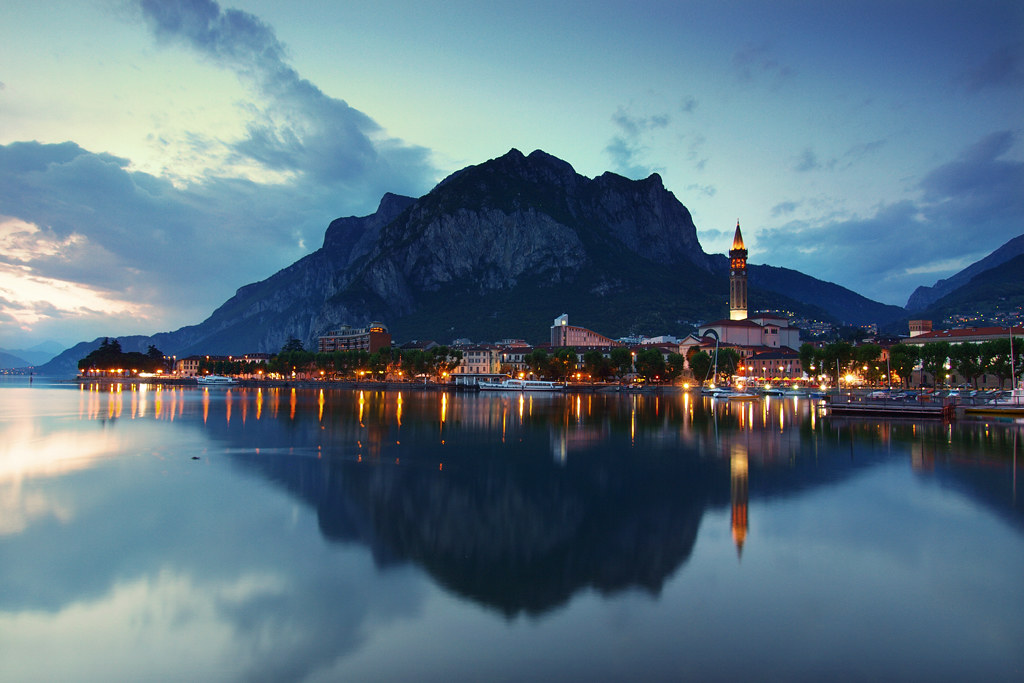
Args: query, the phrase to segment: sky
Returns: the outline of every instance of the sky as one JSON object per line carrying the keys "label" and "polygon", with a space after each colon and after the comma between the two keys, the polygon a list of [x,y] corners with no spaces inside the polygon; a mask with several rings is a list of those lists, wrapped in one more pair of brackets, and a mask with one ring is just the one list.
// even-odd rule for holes
{"label": "sky", "polygon": [[334,217],[372,214],[385,191],[420,197],[451,172],[516,150],[553,153],[589,178],[610,171],[638,179],[656,173],[692,214],[704,251],[724,253],[739,219],[752,262],[794,268],[883,302],[903,305],[914,288],[947,277],[1024,232],[1024,4],[1016,0],[655,1],[509,2],[202,0],[0,0],[0,348],[25,348],[48,339],[68,345],[98,336],[157,333],[200,322],[243,285],[264,279],[321,246],[325,229]]}

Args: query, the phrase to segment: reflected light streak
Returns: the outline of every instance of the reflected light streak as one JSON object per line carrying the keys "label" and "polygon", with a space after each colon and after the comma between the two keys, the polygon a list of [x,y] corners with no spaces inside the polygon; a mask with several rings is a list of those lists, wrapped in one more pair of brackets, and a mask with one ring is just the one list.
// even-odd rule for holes
{"label": "reflected light streak", "polygon": [[297,392],[295,387],[292,387],[290,394],[290,410],[289,419],[294,421],[295,417],[297,399]]}
{"label": "reflected light streak", "polygon": [[397,401],[396,416],[397,426],[401,428],[402,422],[403,399],[401,391],[397,396]]}
{"label": "reflected light streak", "polygon": [[263,395],[262,388],[257,389],[256,404],[256,417],[257,421],[261,420],[262,414],[263,399]]}
{"label": "reflected light streak", "polygon": [[230,425],[232,410],[232,397],[231,390],[227,389],[225,396],[226,423]]}
{"label": "reflected light streak", "polygon": [[324,390],[321,388],[318,395],[318,421],[322,422],[325,400]]}
{"label": "reflected light streak", "polygon": [[203,423],[206,424],[208,419],[209,405],[209,390],[204,387],[203,392],[202,406],[203,408]]}

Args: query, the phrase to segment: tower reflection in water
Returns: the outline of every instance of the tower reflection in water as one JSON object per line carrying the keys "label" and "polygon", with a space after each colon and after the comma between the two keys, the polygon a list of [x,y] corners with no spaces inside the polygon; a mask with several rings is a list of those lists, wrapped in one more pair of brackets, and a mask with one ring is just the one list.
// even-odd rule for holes
{"label": "tower reflection in water", "polygon": [[[580,590],[595,589],[604,594],[635,587],[657,595],[667,579],[688,562],[705,512],[730,509],[731,540],[740,559],[749,538],[749,500],[789,496],[817,487],[835,487],[860,470],[903,456],[912,467],[945,459],[979,462],[1006,454],[1012,440],[1005,427],[841,420],[817,414],[808,399],[734,403],[692,395],[470,395],[447,393],[242,388],[227,394],[170,392],[178,410],[137,411],[148,419],[192,419],[225,445],[228,456],[315,508],[321,533],[329,542],[365,544],[379,564],[414,563],[448,589],[507,614],[552,610]],[[84,412],[99,419],[120,415],[121,393],[90,393]],[[992,491],[978,487],[975,495],[994,505]]]}

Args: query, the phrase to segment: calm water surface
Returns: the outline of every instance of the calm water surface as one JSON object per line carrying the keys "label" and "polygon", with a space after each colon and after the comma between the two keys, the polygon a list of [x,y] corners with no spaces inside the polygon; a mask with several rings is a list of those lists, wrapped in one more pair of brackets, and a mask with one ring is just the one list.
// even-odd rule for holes
{"label": "calm water surface", "polygon": [[1023,680],[1024,667],[1024,521],[1016,477],[1024,426],[1014,422],[845,420],[816,414],[806,399],[731,403],[690,396],[583,395],[535,396],[406,392],[47,386],[38,379],[33,386],[0,384],[0,681],[211,680],[215,681],[530,680]]}

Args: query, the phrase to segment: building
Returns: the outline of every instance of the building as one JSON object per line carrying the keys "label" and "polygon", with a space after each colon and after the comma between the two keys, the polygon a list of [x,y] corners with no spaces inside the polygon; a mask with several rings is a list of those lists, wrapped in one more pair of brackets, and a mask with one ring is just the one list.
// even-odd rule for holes
{"label": "building", "polygon": [[910,337],[914,337],[932,332],[932,321],[928,320],[909,320],[909,329]]}
{"label": "building", "polygon": [[564,313],[555,319],[551,329],[551,348],[589,346],[621,346],[622,344],[590,330],[585,328],[568,325],[568,315]]}
{"label": "building", "polygon": [[791,380],[798,380],[802,378],[803,371],[799,355],[796,351],[788,349],[782,349],[756,353],[745,360],[746,376],[768,381]]}
{"label": "building", "polygon": [[391,336],[386,326],[382,323],[372,322],[365,328],[355,328],[345,325],[338,329],[330,331],[318,338],[318,352],[325,353],[331,353],[337,351],[364,350],[373,353],[383,348],[391,348]]}
{"label": "building", "polygon": [[739,221],[738,220],[730,254],[730,320],[738,321],[747,319],[747,259],[748,253],[744,245],[741,233]]}
{"label": "building", "polygon": [[699,326],[698,337],[706,337],[714,333],[721,342],[742,347],[764,347],[770,349],[788,348],[798,351],[800,344],[799,329],[790,326],[788,320],[772,316],[758,316],[758,317],[740,320],[719,320]]}
{"label": "building", "polygon": [[481,345],[464,345],[456,347],[462,352],[462,357],[458,366],[452,371],[453,375],[459,374],[490,375],[499,373],[501,354],[500,350],[497,346],[480,344]]}
{"label": "building", "polygon": [[[921,345],[931,342],[945,341],[953,344],[962,343],[980,343],[993,340],[1010,338],[1011,329],[1007,327],[974,327],[945,330],[931,330],[931,321],[911,321],[911,338],[904,341],[908,344]],[[928,331],[915,334],[913,323],[927,322]],[[1024,335],[1024,327],[1013,327],[1012,332],[1016,344],[1016,340]]]}

